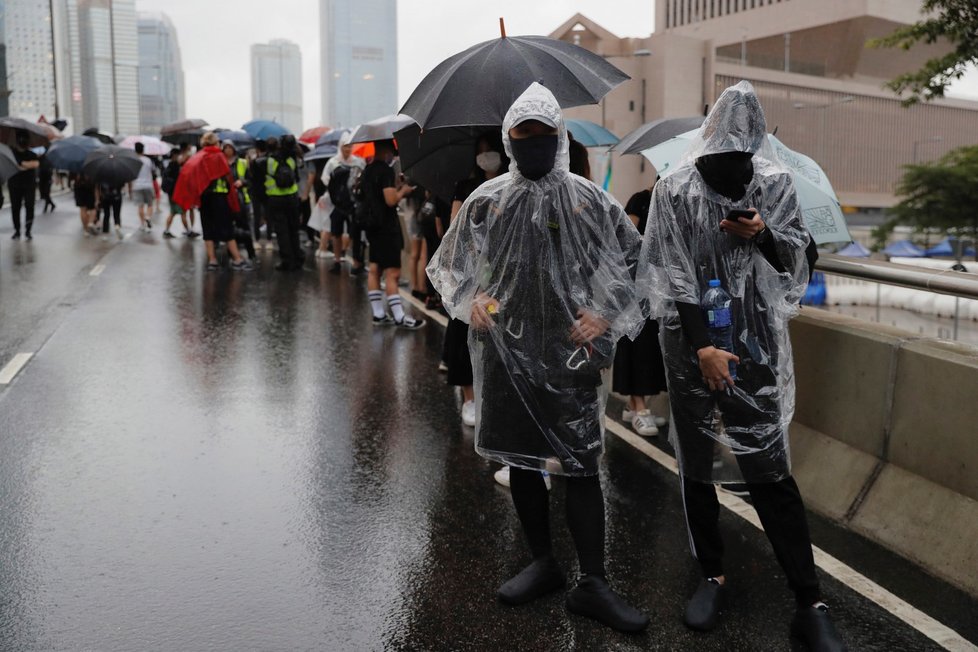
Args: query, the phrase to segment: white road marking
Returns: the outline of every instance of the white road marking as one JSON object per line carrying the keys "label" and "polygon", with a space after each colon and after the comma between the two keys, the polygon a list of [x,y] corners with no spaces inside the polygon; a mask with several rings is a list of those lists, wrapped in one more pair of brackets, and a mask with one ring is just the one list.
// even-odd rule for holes
{"label": "white road marking", "polygon": [[0,385],[6,385],[10,383],[18,373],[27,363],[34,353],[17,353],[10,361],[0,372]]}
{"label": "white road marking", "polygon": [[90,276],[97,277],[103,272],[105,268],[105,264],[96,264],[90,272]]}
{"label": "white road marking", "polygon": [[[816,564],[823,571],[851,589],[892,614],[939,645],[954,652],[978,652],[978,647],[950,628],[944,625],[819,548],[813,545],[813,552]],[[678,467],[675,459],[640,436],[607,416],[605,420],[606,429],[660,465],[678,476]],[[750,504],[738,497],[723,491],[717,491],[719,503],[758,529],[763,530],[756,512]],[[423,303],[401,289],[401,295],[429,317],[443,326],[447,326],[447,319],[439,313],[426,309]]]}
{"label": "white road marking", "polygon": [[[848,587],[884,609],[946,649],[957,652],[978,651],[978,647],[948,627],[914,607],[844,563],[813,545],[813,549],[816,565],[828,574]],[[606,429],[678,476],[678,466],[674,458],[612,419],[606,416]],[[719,503],[761,531],[762,526],[753,507],[741,498],[722,491],[717,491]]]}

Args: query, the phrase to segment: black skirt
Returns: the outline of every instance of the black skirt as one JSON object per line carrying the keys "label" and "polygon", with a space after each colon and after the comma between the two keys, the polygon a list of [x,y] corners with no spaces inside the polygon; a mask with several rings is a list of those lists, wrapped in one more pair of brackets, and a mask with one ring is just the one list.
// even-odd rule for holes
{"label": "black skirt", "polygon": [[658,336],[659,328],[656,320],[647,320],[639,336],[633,341],[625,337],[618,342],[613,369],[613,391],[626,396],[651,396],[667,390],[665,368]]}
{"label": "black skirt", "polygon": [[231,213],[227,194],[206,192],[201,195],[200,208],[202,235],[204,241],[226,242],[234,239],[234,233]]}

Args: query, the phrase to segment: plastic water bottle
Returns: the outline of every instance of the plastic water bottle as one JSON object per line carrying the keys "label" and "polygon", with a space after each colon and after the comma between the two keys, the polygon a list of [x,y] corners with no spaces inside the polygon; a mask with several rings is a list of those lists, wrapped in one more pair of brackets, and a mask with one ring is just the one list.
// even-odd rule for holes
{"label": "plastic water bottle", "polygon": [[[719,279],[710,279],[709,287],[702,300],[701,307],[707,326],[710,339],[716,348],[732,353],[734,352],[733,346],[734,330],[731,305],[732,301],[730,295],[724,290]],[[732,379],[736,379],[736,364],[732,359],[729,363],[729,372]]]}

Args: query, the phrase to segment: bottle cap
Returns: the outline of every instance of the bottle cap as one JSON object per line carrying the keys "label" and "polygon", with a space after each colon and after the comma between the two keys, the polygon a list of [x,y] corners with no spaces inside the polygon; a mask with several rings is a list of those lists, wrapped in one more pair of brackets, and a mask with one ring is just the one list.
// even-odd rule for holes
{"label": "bottle cap", "polygon": [[721,283],[719,279],[711,279],[709,282],[709,287],[711,288],[720,287]]}

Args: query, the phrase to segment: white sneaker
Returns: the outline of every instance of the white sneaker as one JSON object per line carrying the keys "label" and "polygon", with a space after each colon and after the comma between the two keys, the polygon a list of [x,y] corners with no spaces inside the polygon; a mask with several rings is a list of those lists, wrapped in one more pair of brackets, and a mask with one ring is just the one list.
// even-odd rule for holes
{"label": "white sneaker", "polygon": [[463,424],[467,426],[474,427],[476,423],[475,402],[470,400],[463,403],[461,414]]}
{"label": "white sneaker", "polygon": [[116,226],[118,227],[115,227],[115,231],[118,239],[121,240],[123,239],[123,233],[120,227]]}
{"label": "white sneaker", "polygon": [[437,370],[439,373],[447,373],[448,371],[448,367],[445,363],[444,361],[440,361],[438,365]]}
{"label": "white sneaker", "polygon": [[496,482],[505,487],[510,488],[510,471],[508,466],[505,466],[495,472],[493,476]]}
{"label": "white sneaker", "polygon": [[658,429],[655,424],[655,420],[648,409],[637,412],[633,415],[632,422],[633,429],[640,435],[646,437],[650,437],[658,435]]}
{"label": "white sneaker", "polygon": [[631,422],[635,412],[628,408],[624,408],[621,415],[621,420],[627,422]]}

